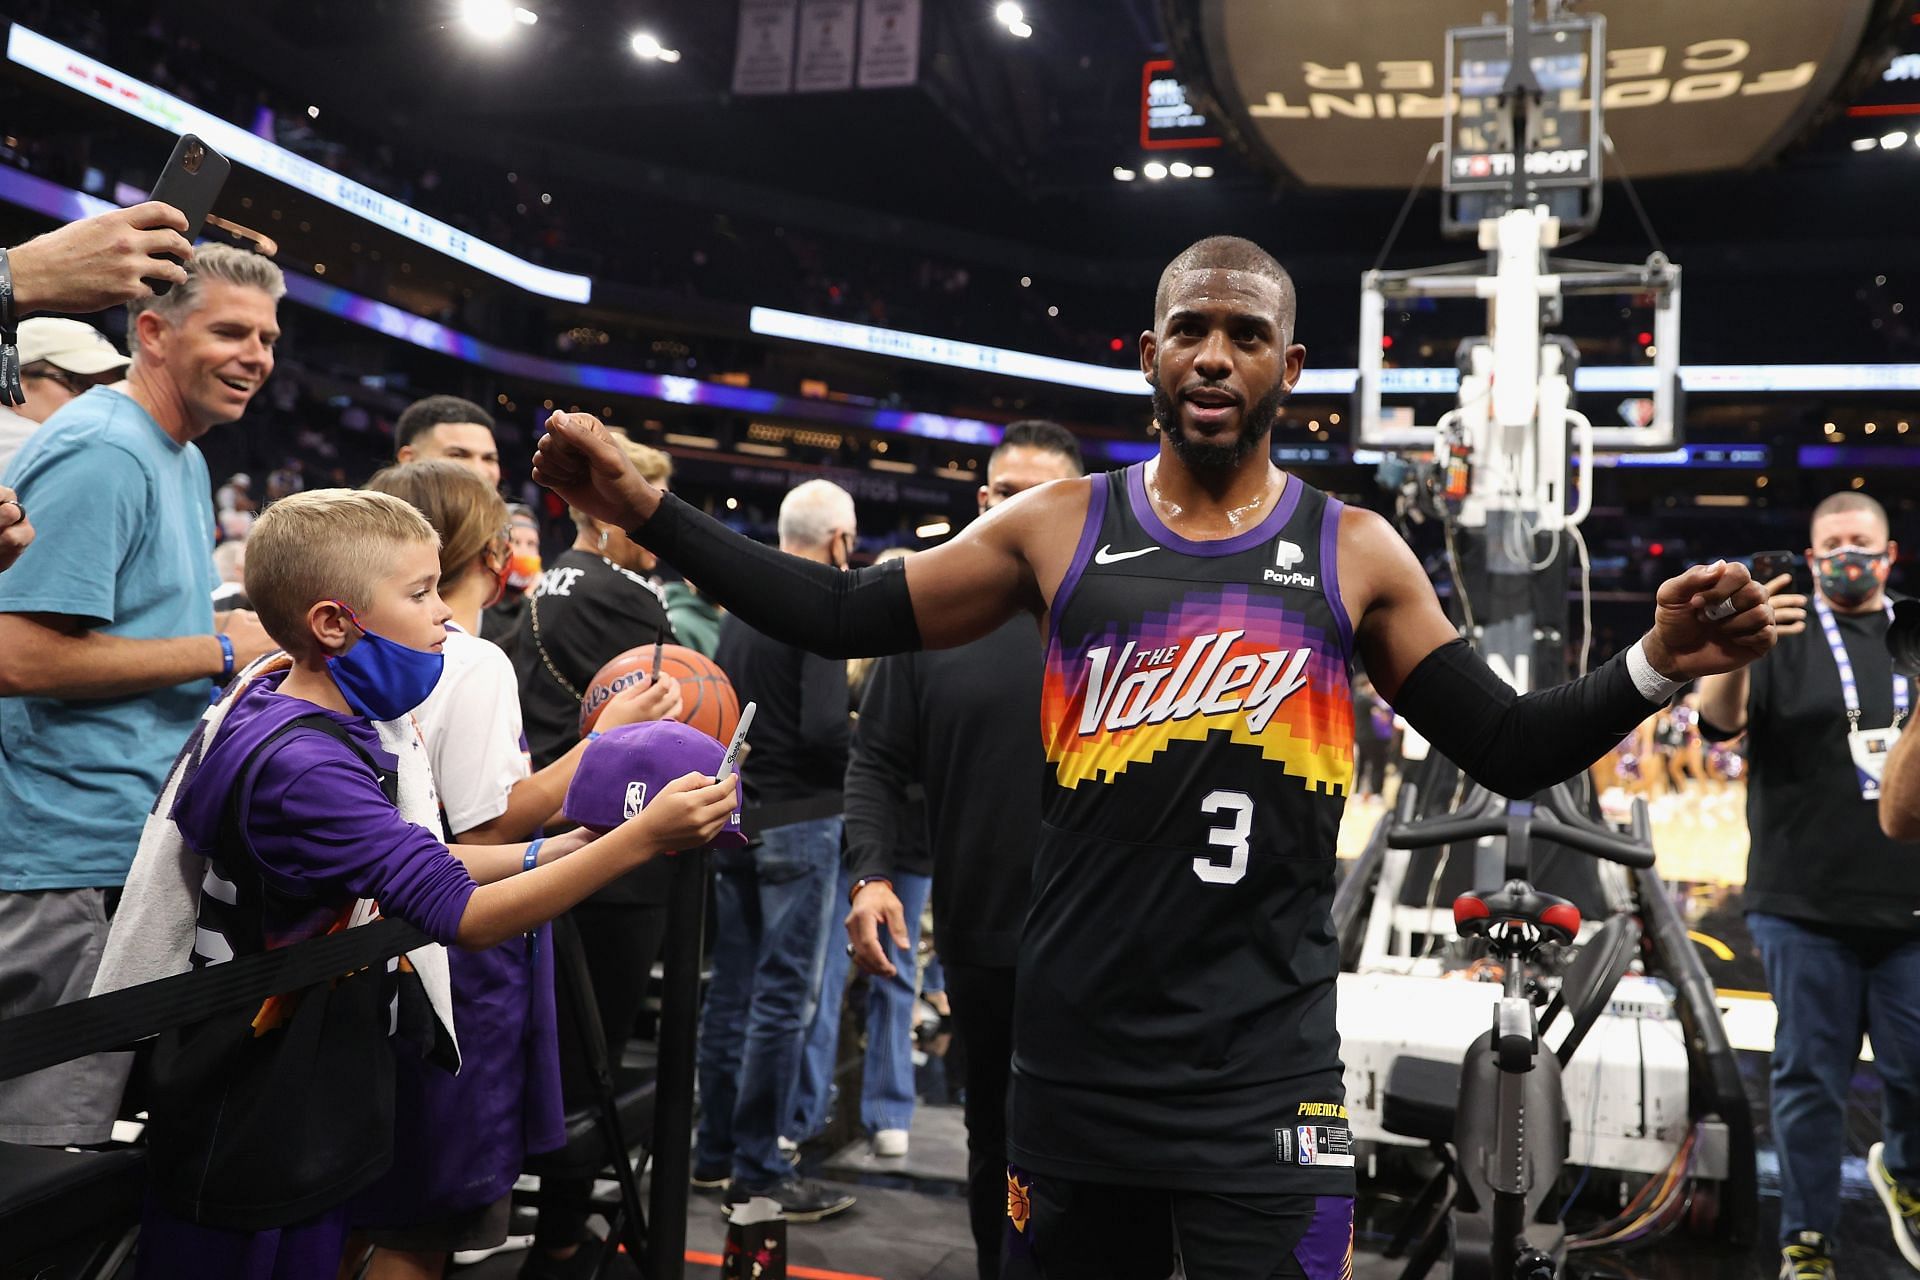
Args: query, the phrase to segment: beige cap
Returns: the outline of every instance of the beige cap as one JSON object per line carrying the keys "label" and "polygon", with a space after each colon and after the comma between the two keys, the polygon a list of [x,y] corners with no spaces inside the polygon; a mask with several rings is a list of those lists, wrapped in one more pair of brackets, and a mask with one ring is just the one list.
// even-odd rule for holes
{"label": "beige cap", "polygon": [[44,361],[72,374],[91,376],[122,370],[131,362],[98,330],[78,320],[54,317],[35,317],[20,322],[18,329],[19,360],[22,366]]}

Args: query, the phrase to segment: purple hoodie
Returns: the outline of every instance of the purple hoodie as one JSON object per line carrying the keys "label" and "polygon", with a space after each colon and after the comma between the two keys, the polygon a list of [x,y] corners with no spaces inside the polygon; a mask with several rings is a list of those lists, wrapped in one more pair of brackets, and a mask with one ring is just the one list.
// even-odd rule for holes
{"label": "purple hoodie", "polygon": [[[453,944],[468,900],[477,885],[433,831],[407,821],[381,790],[379,779],[361,758],[343,744],[319,732],[296,732],[282,737],[254,766],[252,784],[241,805],[241,823],[268,893],[264,931],[271,948],[323,933],[352,898],[376,899],[385,915],[406,920],[440,942]],[[382,749],[376,728],[364,717],[339,714],[277,691],[286,673],[278,672],[255,679],[225,718],[197,771],[178,791],[173,816],[188,846],[206,856],[217,847],[223,813],[238,770],[258,745],[291,720],[320,713],[339,723],[382,767],[397,768],[396,758]]]}

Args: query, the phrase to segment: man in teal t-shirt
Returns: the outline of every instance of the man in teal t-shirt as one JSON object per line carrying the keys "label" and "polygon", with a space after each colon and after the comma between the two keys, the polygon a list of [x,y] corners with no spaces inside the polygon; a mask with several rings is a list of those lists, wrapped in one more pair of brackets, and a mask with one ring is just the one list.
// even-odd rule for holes
{"label": "man in teal t-shirt", "polygon": [[[210,684],[273,646],[250,613],[225,614],[218,634],[211,607],[213,514],[206,463],[193,441],[216,425],[237,420],[272,369],[281,271],[258,254],[211,244],[196,251],[185,285],[130,305],[133,360],[126,383],[91,390],[51,416],[17,454],[4,476],[35,520],[38,538],[0,582],[0,806],[16,837],[0,847],[0,1020],[86,996],[97,967],[113,893],[123,882],[164,776],[208,701]],[[121,1072],[92,1057],[0,1083],[0,1141],[53,1145],[103,1142],[109,1135]]]}

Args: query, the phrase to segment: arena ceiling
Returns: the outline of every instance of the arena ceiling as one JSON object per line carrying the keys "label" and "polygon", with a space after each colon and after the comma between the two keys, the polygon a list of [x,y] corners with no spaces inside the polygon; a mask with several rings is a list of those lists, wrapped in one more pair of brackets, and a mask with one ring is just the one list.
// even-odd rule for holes
{"label": "arena ceiling", "polygon": [[[1253,117],[1249,105],[1305,104],[1302,61],[1374,75],[1387,57],[1437,60],[1446,22],[1477,19],[1486,0],[1026,0],[1033,37],[1011,39],[987,0],[928,0],[921,82],[911,89],[751,98],[730,93],[737,7],[734,0],[530,0],[541,20],[504,48],[462,39],[451,0],[171,0],[168,21],[198,25],[203,40],[370,138],[400,136],[510,168],[544,161],[559,170],[649,171],[664,179],[723,183],[731,201],[819,200],[1092,259],[1150,260],[1202,227],[1284,238],[1299,251],[1371,251],[1382,239],[1436,121],[1324,119],[1311,147],[1286,140],[1286,116]],[[1871,164],[1851,153],[1843,106],[1916,28],[1907,21],[1914,0],[1705,0],[1685,7],[1589,3],[1613,19],[1616,48],[1670,46],[1667,79],[1723,73],[1732,44],[1684,52],[1706,40],[1745,42],[1730,101],[1617,111],[1609,124],[1662,232],[1677,241],[1880,242],[1904,234],[1914,177],[1906,163]],[[1211,163],[1210,182],[1116,183],[1115,167],[1139,168],[1143,65],[1171,56],[1227,140],[1213,151],[1161,154]],[[1412,254],[1446,253],[1430,201],[1410,217],[1403,245]],[[638,64],[625,38],[646,27],[684,51],[678,65]],[[1640,226],[1616,206],[1595,240],[1645,253]],[[1649,8],[1692,13],[1686,32],[1641,32]],[[1700,142],[1673,163],[1655,144],[1678,129]],[[1734,142],[1720,115],[1743,110],[1752,118]],[[1786,93],[1744,92],[1794,82],[1804,61],[1815,67]],[[1807,32],[1794,24],[1816,9],[1828,19]],[[1710,177],[1655,177],[1709,165]],[[1378,33],[1404,27],[1389,49]]]}

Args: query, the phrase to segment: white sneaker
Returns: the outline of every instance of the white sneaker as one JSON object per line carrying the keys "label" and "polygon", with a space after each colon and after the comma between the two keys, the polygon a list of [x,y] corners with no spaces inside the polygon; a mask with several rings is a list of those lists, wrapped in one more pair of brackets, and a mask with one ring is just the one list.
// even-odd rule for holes
{"label": "white sneaker", "polygon": [[509,1234],[500,1245],[489,1248],[457,1251],[452,1254],[452,1259],[455,1264],[463,1266],[473,1265],[490,1257],[503,1253],[528,1250],[532,1247],[535,1237],[531,1235],[516,1236]]}
{"label": "white sneaker", "polygon": [[872,1141],[873,1154],[880,1158],[902,1158],[908,1153],[909,1141],[909,1132],[904,1129],[886,1129],[875,1132]]}

